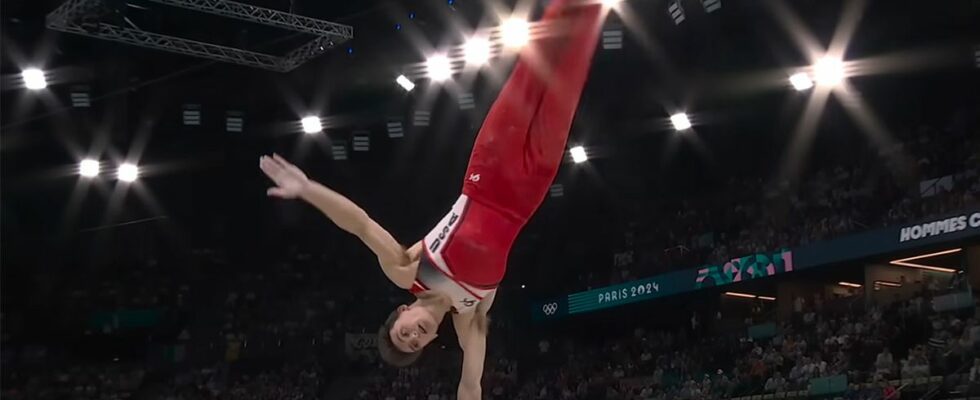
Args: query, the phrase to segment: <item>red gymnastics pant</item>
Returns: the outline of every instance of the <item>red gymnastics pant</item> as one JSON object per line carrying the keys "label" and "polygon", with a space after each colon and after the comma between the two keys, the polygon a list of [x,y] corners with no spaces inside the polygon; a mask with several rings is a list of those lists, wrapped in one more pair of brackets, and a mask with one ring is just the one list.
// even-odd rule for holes
{"label": "red gymnastics pant", "polygon": [[547,37],[534,39],[524,51],[490,111],[475,141],[462,189],[463,194],[450,212],[425,239],[428,255],[457,281],[482,289],[495,288],[505,274],[509,251],[520,231],[543,201],[563,159],[568,135],[598,41],[602,14],[601,5],[580,4],[580,0],[553,0],[540,23]]}
{"label": "red gymnastics pant", "polygon": [[597,45],[603,14],[601,5],[583,3],[579,0],[552,0],[540,22],[546,37],[533,39],[522,53],[510,77],[499,94],[477,136],[464,180],[463,193],[473,200],[501,212],[523,226],[541,204],[551,185],[563,159],[570,129]]}

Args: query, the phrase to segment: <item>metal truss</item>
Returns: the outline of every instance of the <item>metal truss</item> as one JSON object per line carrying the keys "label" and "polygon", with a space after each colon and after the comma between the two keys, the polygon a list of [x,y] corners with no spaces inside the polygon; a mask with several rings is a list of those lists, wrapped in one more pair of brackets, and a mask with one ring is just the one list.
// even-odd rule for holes
{"label": "metal truss", "polygon": [[311,18],[225,0],[148,0],[154,2],[242,20],[318,36],[314,39],[282,56],[276,56],[149,32],[134,28],[119,26],[102,21],[102,16],[110,9],[100,0],[68,0],[47,16],[47,25],[50,29],[72,33],[154,49],[281,72],[287,72],[318,56],[337,43],[341,43],[353,37],[353,27],[327,22]]}
{"label": "metal truss", "polygon": [[338,24],[307,17],[249,5],[227,0],[148,0],[156,3],[200,11],[206,13],[224,16],[294,31],[307,33],[320,36],[330,36],[337,40],[347,40],[353,38],[353,28],[349,26]]}

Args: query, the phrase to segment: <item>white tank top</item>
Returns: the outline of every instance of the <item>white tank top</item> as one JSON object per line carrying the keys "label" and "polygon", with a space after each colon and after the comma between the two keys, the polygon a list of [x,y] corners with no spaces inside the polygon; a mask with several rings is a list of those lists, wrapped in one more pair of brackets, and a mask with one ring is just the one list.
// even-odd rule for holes
{"label": "white tank top", "polygon": [[449,242],[464,217],[469,199],[464,195],[459,198],[450,211],[423,240],[423,246],[424,250],[419,260],[417,277],[410,291],[416,293],[427,291],[433,291],[447,295],[452,301],[452,305],[454,313],[464,313],[473,312],[482,299],[493,293],[497,289],[485,289],[472,286],[455,278],[446,263],[443,254],[446,248],[445,244]]}

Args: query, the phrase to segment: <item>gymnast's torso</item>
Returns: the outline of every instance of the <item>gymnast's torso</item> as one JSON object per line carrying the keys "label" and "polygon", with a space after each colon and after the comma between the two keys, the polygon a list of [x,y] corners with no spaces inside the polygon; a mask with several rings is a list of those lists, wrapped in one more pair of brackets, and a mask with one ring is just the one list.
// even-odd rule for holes
{"label": "gymnast's torso", "polygon": [[452,299],[454,311],[458,313],[472,312],[480,301],[494,292],[505,274],[509,250],[523,224],[489,206],[464,194],[459,197],[450,210],[423,239],[416,278],[411,289],[412,293],[435,291],[448,295]]}

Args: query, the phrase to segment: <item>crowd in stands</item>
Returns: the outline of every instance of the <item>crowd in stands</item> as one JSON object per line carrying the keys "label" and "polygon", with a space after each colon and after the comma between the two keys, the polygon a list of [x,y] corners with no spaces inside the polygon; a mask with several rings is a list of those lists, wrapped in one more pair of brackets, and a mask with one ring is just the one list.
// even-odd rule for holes
{"label": "crowd in stands", "polygon": [[793,186],[785,180],[766,180],[759,178],[733,178],[724,189],[704,197],[685,196],[681,199],[665,199],[661,204],[645,202],[628,216],[624,235],[607,273],[591,271],[583,278],[585,287],[599,287],[665,272],[670,269],[687,268],[708,264],[716,265],[738,257],[806,244],[844,235],[957,211],[980,204],[980,140],[971,127],[953,126],[942,129],[923,126],[913,130],[905,130],[897,142],[876,155],[860,154],[805,174]]}
{"label": "crowd in stands", "polygon": [[[805,390],[810,379],[844,374],[850,383],[875,382],[874,389],[853,390],[845,396],[856,399],[886,398],[883,393],[898,390],[889,380],[963,373],[976,388],[980,373],[980,327],[971,308],[965,313],[935,313],[920,305],[919,297],[929,295],[927,283],[915,297],[886,306],[872,306],[864,310],[851,298],[840,299],[853,306],[839,315],[822,309],[818,300],[781,325],[775,337],[751,340],[742,334],[691,335],[689,330],[661,331],[638,327],[629,335],[607,338],[599,345],[589,345],[566,337],[545,338],[537,345],[537,354],[523,364],[505,356],[506,346],[492,347],[483,384],[486,399],[565,400],[617,399],[638,400],[681,399],[719,399],[792,390]],[[158,400],[295,400],[320,398],[328,380],[318,362],[301,366],[293,364],[254,372],[230,371],[228,365],[179,372],[162,380],[149,378],[141,368],[123,363],[9,376],[5,382],[4,399],[81,399],[104,400],[139,398]],[[373,364],[369,370],[380,371],[356,392],[356,400],[453,400],[459,364],[458,352],[436,350],[419,364],[401,370]]]}
{"label": "crowd in stands", "polygon": [[253,373],[229,372],[222,368],[206,368],[181,373],[172,379],[150,387],[139,397],[149,400],[312,400],[321,398],[324,385],[329,381],[317,363],[307,363],[307,365],[287,364],[280,368],[268,369]]}
{"label": "crowd in stands", "polygon": [[324,385],[330,381],[317,364],[288,364],[278,368],[269,368],[253,373],[229,370],[228,364],[205,368],[193,368],[152,378],[139,364],[115,363],[110,365],[87,365],[49,371],[38,370],[27,373],[15,373],[4,380],[3,398],[14,400],[114,400],[133,399],[156,400],[312,400],[321,398]]}
{"label": "crowd in stands", "polygon": [[40,369],[13,371],[5,375],[2,398],[12,400],[54,400],[67,399],[90,400],[119,400],[128,398],[142,386],[146,372],[141,366],[128,364],[114,365],[95,365],[75,366],[50,370]]}
{"label": "crowd in stands", "polygon": [[179,282],[180,273],[175,273],[155,258],[127,263],[123,266],[110,266],[94,276],[79,275],[65,281],[66,288],[59,288],[64,294],[62,311],[66,319],[76,324],[85,324],[85,329],[90,333],[110,333],[119,327],[107,324],[97,326],[88,321],[74,320],[77,318],[90,315],[94,312],[109,312],[132,309],[156,309],[167,308],[176,312],[190,306],[190,285],[186,282]]}
{"label": "crowd in stands", "polygon": [[[575,340],[559,337],[542,339],[533,360],[519,366],[503,357],[491,357],[484,382],[484,398],[496,400],[510,399],[527,400],[605,400],[720,399],[807,389],[812,379],[844,375],[850,383],[868,383],[869,387],[854,386],[843,396],[850,399],[874,399],[897,398],[897,391],[913,392],[924,388],[905,388],[892,384],[893,380],[970,373],[969,383],[980,379],[980,361],[971,361],[980,356],[980,324],[974,316],[976,308],[971,307],[958,313],[935,313],[927,307],[919,307],[921,297],[932,295],[926,285],[919,281],[920,290],[907,300],[865,309],[858,305],[863,298],[847,297],[835,300],[849,306],[839,313],[822,309],[818,302],[801,310],[791,320],[781,324],[775,337],[748,339],[743,329],[737,334],[712,334],[696,339],[690,330],[656,331],[638,327],[629,335],[608,338],[600,345],[587,345]],[[359,394],[359,400],[438,400],[451,397],[453,387],[446,387],[446,377],[452,383],[454,363],[427,362],[404,370],[383,369],[385,375]]]}

